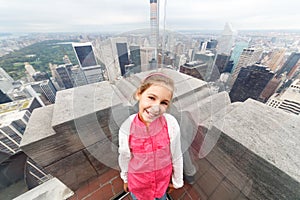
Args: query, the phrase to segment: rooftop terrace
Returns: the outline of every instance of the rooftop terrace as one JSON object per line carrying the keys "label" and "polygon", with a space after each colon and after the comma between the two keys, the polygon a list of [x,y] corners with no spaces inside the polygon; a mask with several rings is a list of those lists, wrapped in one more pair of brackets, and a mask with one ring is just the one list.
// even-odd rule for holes
{"label": "rooftop terrace", "polygon": [[[300,199],[300,134],[300,117],[272,108],[253,100],[249,99],[243,103],[231,103],[228,94],[224,92],[217,93],[208,83],[171,70],[167,70],[168,75],[174,79],[176,88],[174,100],[170,111],[177,119],[180,124],[182,136],[182,149],[185,153],[184,158],[185,166],[194,165],[198,171],[195,175],[196,182],[192,185],[185,183],[184,188],[174,191],[169,195],[174,199],[223,199]],[[136,103],[132,98],[133,91],[147,74],[144,72],[125,79],[121,79],[114,84],[103,82],[57,92],[56,104],[33,110],[32,114],[21,142],[21,149],[48,173],[57,178],[67,187],[74,192],[74,196],[65,195],[60,198],[79,199],[112,199],[122,192],[122,182],[119,176],[117,158],[118,130],[122,122],[132,113],[136,112]],[[45,187],[45,193],[52,192],[51,187]],[[46,194],[42,199],[49,199]]]}

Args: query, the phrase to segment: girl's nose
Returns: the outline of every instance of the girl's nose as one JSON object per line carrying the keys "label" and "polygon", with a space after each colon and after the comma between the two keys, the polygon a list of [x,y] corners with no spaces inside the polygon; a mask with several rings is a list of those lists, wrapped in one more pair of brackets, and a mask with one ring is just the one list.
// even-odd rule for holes
{"label": "girl's nose", "polygon": [[160,112],[160,106],[158,105],[153,105],[151,108],[151,112],[155,114],[159,114]]}

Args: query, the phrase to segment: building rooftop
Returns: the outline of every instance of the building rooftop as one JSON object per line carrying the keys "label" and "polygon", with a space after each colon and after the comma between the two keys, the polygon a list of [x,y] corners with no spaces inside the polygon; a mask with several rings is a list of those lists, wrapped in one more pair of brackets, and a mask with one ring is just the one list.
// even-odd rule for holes
{"label": "building rooftop", "polygon": [[[169,111],[179,122],[181,130],[184,156],[186,165],[193,165],[197,170],[194,184],[190,185],[186,182],[183,188],[175,191],[170,194],[173,199],[296,199],[300,197],[299,157],[300,135],[300,118],[270,107],[259,102],[249,99],[243,103],[231,103],[227,92],[215,92],[208,83],[166,68],[167,74],[175,80],[176,89],[173,104]],[[118,131],[121,124],[130,114],[136,112],[136,102],[132,100],[132,95],[138,85],[148,73],[144,72],[128,78],[119,80],[114,85],[107,82],[98,83],[58,92],[56,102],[53,106],[48,106],[34,110],[30,119],[21,144],[21,149],[47,172],[60,180],[76,194],[69,199],[112,199],[118,196],[122,191],[122,182],[120,178],[117,160]]]}
{"label": "building rooftop", "polygon": [[28,111],[24,110],[22,111],[16,110],[13,111],[1,114],[0,115],[0,122],[1,120],[0,127],[1,127],[9,125],[12,121],[17,120],[23,118],[24,114]]}
{"label": "building rooftop", "polygon": [[30,105],[34,98],[29,98],[27,99],[19,100],[7,103],[1,104],[0,105],[0,114],[12,111],[19,110],[23,110],[27,108],[29,108]]}

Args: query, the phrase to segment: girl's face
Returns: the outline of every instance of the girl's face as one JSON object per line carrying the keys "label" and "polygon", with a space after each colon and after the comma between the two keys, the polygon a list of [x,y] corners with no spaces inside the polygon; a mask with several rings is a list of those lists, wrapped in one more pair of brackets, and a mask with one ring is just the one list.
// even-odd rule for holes
{"label": "girl's face", "polygon": [[164,113],[165,113],[171,101],[172,96],[172,92],[164,86],[159,84],[153,84],[141,94],[137,93],[137,99],[139,102],[139,115],[146,125],[148,125],[153,121]]}

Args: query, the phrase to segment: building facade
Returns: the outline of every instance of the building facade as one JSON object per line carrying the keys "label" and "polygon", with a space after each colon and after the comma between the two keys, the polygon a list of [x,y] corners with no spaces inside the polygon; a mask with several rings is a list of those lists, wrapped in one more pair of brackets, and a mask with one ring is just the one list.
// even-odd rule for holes
{"label": "building facade", "polygon": [[249,66],[254,64],[259,61],[260,58],[262,53],[262,49],[256,48],[244,48],[243,51],[240,56],[237,64],[234,69],[232,73],[231,84],[232,86],[236,80],[236,79],[240,72],[241,68]]}
{"label": "building facade", "polygon": [[255,64],[250,66],[241,68],[240,72],[229,94],[230,98],[232,102],[243,102],[249,98],[251,98],[257,100],[259,99],[260,95],[263,91],[270,80],[274,77],[274,73],[268,68],[267,67],[262,65]]}
{"label": "building facade", "polygon": [[292,113],[298,115],[300,114],[300,79],[296,79],[290,86],[286,91],[281,94],[275,93],[277,94],[272,95],[272,97],[268,100],[266,104],[269,106],[283,110],[287,112]]}
{"label": "building facade", "polygon": [[101,66],[97,64],[97,62],[92,45],[92,43],[88,42],[84,43],[72,43],[73,48],[77,58],[79,64],[83,71],[86,78],[88,84],[104,81],[103,72]]}
{"label": "building facade", "polygon": [[52,82],[50,81],[52,80],[45,80],[40,83],[40,87],[43,92],[47,98],[51,103],[55,103],[55,99],[57,90],[55,88]]}

